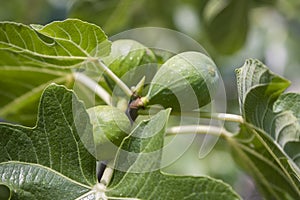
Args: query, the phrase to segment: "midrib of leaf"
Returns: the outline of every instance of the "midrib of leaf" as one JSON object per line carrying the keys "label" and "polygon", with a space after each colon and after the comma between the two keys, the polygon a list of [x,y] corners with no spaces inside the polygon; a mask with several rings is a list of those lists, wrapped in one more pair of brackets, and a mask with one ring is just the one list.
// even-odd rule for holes
{"label": "midrib of leaf", "polygon": [[11,103],[7,104],[0,109],[0,116],[4,116],[11,111],[11,108],[17,106],[21,105],[26,99],[34,95],[35,94],[41,93],[45,88],[45,87],[54,82],[59,84],[64,82],[68,80],[69,79],[69,75],[66,76],[57,78],[40,85],[39,85],[36,87],[30,89],[29,91],[18,97],[13,99],[13,100]]}
{"label": "midrib of leaf", "polygon": [[[10,46],[18,50],[20,50],[20,52],[26,52],[33,55],[40,57],[46,58],[59,59],[68,59],[73,58],[71,59],[86,60],[87,58],[88,57],[74,56],[72,55],[68,56],[50,55],[42,54],[32,51],[31,51],[27,49],[23,49],[10,43],[9,44],[8,46]],[[1,44],[8,45],[2,42],[0,42],[0,44]],[[61,44],[57,42],[60,46],[64,48]],[[9,48],[6,49],[4,48],[1,49],[10,50]]]}
{"label": "midrib of leaf", "polygon": [[51,168],[50,168],[46,166],[34,163],[23,162],[19,161],[10,161],[6,162],[1,162],[0,165],[11,164],[23,164],[33,166],[35,166],[47,169],[49,171],[53,172],[53,173],[58,175],[77,185],[79,185],[88,189],[92,189],[91,186],[86,185],[76,181],[56,171]]}
{"label": "midrib of leaf", "polygon": [[[98,200],[94,197],[96,196],[90,198],[89,196],[95,194],[96,192],[97,191],[92,191],[94,190],[90,191],[75,199],[76,200],[83,200],[81,199],[86,200],[91,200],[95,199]],[[85,199],[86,198],[88,199]]]}

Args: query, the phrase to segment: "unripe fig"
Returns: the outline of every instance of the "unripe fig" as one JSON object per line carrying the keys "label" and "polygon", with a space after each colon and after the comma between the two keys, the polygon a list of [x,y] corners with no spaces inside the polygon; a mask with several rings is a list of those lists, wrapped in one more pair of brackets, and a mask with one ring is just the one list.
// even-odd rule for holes
{"label": "unripe fig", "polygon": [[[144,106],[148,105],[159,104],[166,108],[171,107],[173,111],[179,112],[180,111],[189,111],[201,107],[210,103],[217,89],[219,82],[219,77],[215,63],[207,56],[199,52],[189,52],[181,53],[172,57],[163,64],[155,75],[150,85],[147,95],[141,98],[142,105]],[[191,102],[192,95],[197,102]]]}
{"label": "unripe fig", "polygon": [[[103,105],[104,106],[99,106],[93,107],[87,110],[90,118],[91,123],[93,126],[93,132],[97,155],[95,156],[99,159],[109,159],[113,158],[113,157],[116,152],[122,141],[130,132],[131,124],[128,118],[125,113],[115,107]],[[106,149],[110,149],[110,151],[103,151]]]}

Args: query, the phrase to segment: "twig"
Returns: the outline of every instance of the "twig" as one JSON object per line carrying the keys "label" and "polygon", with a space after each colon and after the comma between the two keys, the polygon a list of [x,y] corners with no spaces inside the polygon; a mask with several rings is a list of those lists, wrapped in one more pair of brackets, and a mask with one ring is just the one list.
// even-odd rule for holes
{"label": "twig", "polygon": [[94,92],[98,96],[108,105],[111,105],[111,97],[109,93],[96,82],[87,76],[82,73],[76,72],[74,74],[75,80],[77,80],[79,81]]}
{"label": "twig", "polygon": [[234,114],[220,113],[214,113],[204,112],[200,112],[200,117],[203,118],[209,118],[222,120],[227,121],[242,123],[244,122],[243,117],[239,115]]}
{"label": "twig", "polygon": [[[200,111],[193,111],[189,112],[172,112],[172,115],[182,116],[186,116],[195,117],[198,113],[199,118],[217,119],[220,120],[233,122],[244,123],[244,120],[242,116],[234,114],[220,113],[198,112]],[[153,111],[157,110],[157,112],[158,112],[163,109],[160,107],[152,106],[151,109]],[[139,114],[148,114],[147,111],[148,110],[141,110],[140,109]]]}
{"label": "twig", "polygon": [[196,133],[197,134],[208,134],[218,136],[231,137],[234,135],[226,130],[226,129],[214,126],[198,125],[186,125],[184,126],[177,126],[171,127],[166,130],[167,135],[184,134]]}

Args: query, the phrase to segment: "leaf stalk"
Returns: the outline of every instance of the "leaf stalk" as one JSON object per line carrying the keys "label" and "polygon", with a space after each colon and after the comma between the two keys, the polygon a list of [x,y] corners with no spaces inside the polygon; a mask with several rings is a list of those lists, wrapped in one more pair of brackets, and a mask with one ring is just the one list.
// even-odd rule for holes
{"label": "leaf stalk", "polygon": [[80,82],[90,89],[102,99],[107,105],[111,105],[111,95],[103,88],[96,82],[84,74],[83,73],[75,72],[74,74],[75,80],[79,81]]}
{"label": "leaf stalk", "polygon": [[118,85],[128,97],[131,97],[133,93],[123,81],[117,76],[105,65],[101,59],[98,59],[97,62],[98,64],[105,73],[117,84],[115,85]]}
{"label": "leaf stalk", "polygon": [[214,126],[202,125],[187,125],[183,126],[176,126],[168,128],[167,127],[166,133],[167,135],[184,134],[196,133],[197,134],[208,134],[216,136],[222,136],[226,138],[232,137],[234,134],[230,132],[229,133],[226,129]]}

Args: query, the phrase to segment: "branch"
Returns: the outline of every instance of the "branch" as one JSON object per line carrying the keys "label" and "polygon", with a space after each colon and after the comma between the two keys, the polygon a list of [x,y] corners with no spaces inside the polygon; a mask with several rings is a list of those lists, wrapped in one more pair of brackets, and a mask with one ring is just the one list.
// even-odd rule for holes
{"label": "branch", "polygon": [[167,129],[166,131],[167,135],[184,134],[196,133],[197,134],[208,134],[218,136],[222,136],[226,138],[234,136],[233,135],[232,133],[227,131],[226,129],[214,126],[198,125],[186,125],[184,126],[175,126]]}
{"label": "branch", "polygon": [[242,116],[234,114],[220,113],[214,113],[204,112],[200,112],[200,119],[201,117],[204,118],[209,118],[222,120],[227,121],[242,123],[244,123],[244,120]]}
{"label": "branch", "polygon": [[[173,112],[170,114],[180,116],[186,116],[195,117],[195,114],[199,113],[199,118],[217,119],[220,120],[232,122],[244,123],[244,120],[242,116],[234,114],[220,113],[198,112],[200,111],[193,111],[189,112]],[[151,110],[153,111],[157,111],[158,112],[163,109],[163,108],[155,106],[151,106]],[[139,114],[148,114],[147,111],[148,110],[141,110],[140,109]]]}
{"label": "branch", "polygon": [[96,82],[87,76],[82,73],[76,72],[74,74],[75,80],[77,80],[93,91],[98,96],[108,105],[111,105],[111,97],[109,93]]}

